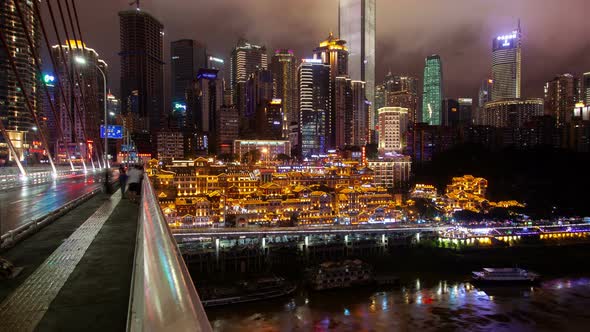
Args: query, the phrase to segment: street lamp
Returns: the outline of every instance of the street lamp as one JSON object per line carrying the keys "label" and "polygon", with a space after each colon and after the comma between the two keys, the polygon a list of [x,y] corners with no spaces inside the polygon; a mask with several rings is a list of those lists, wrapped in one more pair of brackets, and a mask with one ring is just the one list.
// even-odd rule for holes
{"label": "street lamp", "polygon": [[[109,192],[109,172],[110,164],[108,160],[108,126],[107,107],[106,103],[107,91],[107,85],[106,76],[104,72],[98,65],[93,63],[96,69],[102,74],[103,80],[103,96],[104,118],[104,163],[106,172],[105,173],[105,184],[106,192]],[[86,58],[79,56],[74,56],[74,61],[82,66],[87,64]]]}

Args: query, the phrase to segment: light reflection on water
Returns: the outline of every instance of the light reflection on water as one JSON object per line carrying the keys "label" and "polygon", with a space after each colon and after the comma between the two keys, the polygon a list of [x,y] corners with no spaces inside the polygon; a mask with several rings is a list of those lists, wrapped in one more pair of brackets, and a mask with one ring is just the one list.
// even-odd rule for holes
{"label": "light reflection on water", "polygon": [[208,314],[215,331],[417,331],[459,330],[480,331],[509,331],[570,330],[584,330],[590,323],[590,313],[586,309],[590,304],[590,278],[549,279],[536,287],[527,286],[478,289],[470,283],[444,280],[431,282],[417,279],[405,283],[401,286],[382,290],[366,289],[354,289],[320,292],[310,292],[303,290],[292,296],[280,299],[209,309]]}

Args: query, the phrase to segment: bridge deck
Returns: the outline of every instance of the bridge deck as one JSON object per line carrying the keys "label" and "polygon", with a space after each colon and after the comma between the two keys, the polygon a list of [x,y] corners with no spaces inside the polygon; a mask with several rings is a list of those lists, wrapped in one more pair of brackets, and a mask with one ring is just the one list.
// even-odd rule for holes
{"label": "bridge deck", "polygon": [[36,330],[75,331],[125,331],[134,254],[138,213],[138,206],[121,198],[120,191],[109,197],[101,194],[82,204],[36,234],[1,255],[24,269],[15,280],[0,281],[0,331]]}

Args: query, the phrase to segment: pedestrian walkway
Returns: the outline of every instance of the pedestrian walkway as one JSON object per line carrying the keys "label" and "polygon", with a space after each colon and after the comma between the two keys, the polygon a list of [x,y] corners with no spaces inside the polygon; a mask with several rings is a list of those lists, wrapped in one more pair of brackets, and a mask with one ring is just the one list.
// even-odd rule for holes
{"label": "pedestrian walkway", "polygon": [[[3,255],[16,265],[26,267],[22,275],[14,281],[0,282],[0,331],[125,331],[134,255],[138,214],[138,206],[126,200],[121,200],[121,195],[118,191],[110,197],[103,195],[94,198],[67,214],[39,233],[24,241]],[[40,258],[32,257],[28,252],[36,252],[44,256]],[[46,238],[48,233],[55,235]]]}

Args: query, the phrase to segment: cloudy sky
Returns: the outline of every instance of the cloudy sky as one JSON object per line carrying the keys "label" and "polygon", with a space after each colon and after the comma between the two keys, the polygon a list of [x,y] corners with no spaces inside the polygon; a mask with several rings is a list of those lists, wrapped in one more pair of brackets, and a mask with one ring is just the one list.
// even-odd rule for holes
{"label": "cloudy sky", "polygon": [[[380,81],[390,69],[393,73],[406,73],[422,78],[424,57],[435,52],[442,56],[446,97],[475,97],[479,83],[489,75],[491,63],[491,43],[494,36],[512,31],[521,18],[524,39],[523,44],[524,95],[532,97],[542,97],[542,84],[558,74],[569,72],[578,75],[590,70],[590,0],[377,0],[377,77]],[[240,36],[267,46],[269,50],[280,48],[293,48],[298,57],[310,56],[314,47],[332,31],[338,32],[338,0],[141,0],[141,7],[161,21],[165,27],[165,61],[169,62],[169,43],[175,39],[190,38],[204,42],[212,54],[228,58],[232,47]],[[119,32],[118,11],[128,9],[130,0],[76,0],[86,45],[95,48],[110,66],[109,73],[114,91],[118,93],[119,79]]]}

